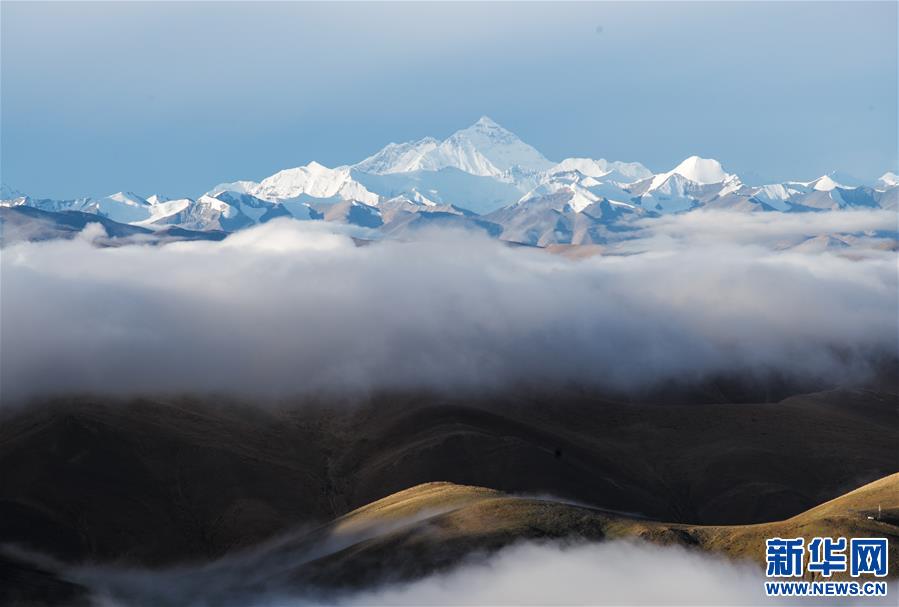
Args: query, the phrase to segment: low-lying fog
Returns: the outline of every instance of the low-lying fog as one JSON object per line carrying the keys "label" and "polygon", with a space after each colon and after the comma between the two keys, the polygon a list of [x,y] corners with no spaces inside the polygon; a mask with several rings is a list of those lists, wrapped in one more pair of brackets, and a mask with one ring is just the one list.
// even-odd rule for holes
{"label": "low-lying fog", "polygon": [[[372,588],[319,590],[298,587],[288,590],[284,583],[289,571],[272,563],[272,572],[264,582],[252,575],[246,584],[234,558],[225,574],[214,568],[190,568],[155,571],[82,568],[67,576],[91,589],[96,602],[103,607],[191,607],[212,604],[228,607],[369,606],[558,605],[890,605],[889,599],[819,598],[813,601],[767,598],[764,593],[765,572],[753,563],[735,561],[676,546],[662,547],[640,542],[611,541],[602,543],[577,544],[522,542],[488,556],[475,554],[458,567],[413,581],[389,583]],[[889,582],[888,597],[899,589],[894,581]]]}
{"label": "low-lying fog", "polygon": [[2,322],[0,372],[4,401],[56,392],[95,391],[113,393],[207,391],[274,397],[318,391],[359,391],[396,388],[464,390],[564,383],[628,390],[671,379],[691,381],[717,374],[755,375],[776,371],[800,378],[859,379],[873,359],[897,354],[897,253],[867,247],[831,252],[784,251],[784,246],[818,234],[896,230],[896,214],[883,210],[800,215],[697,212],[643,222],[641,236],[624,246],[629,255],[591,257],[574,261],[536,249],[510,247],[480,235],[457,232],[432,233],[414,243],[380,242],[359,248],[350,237],[352,231],[324,223],[279,220],[232,235],[222,242],[183,242],[160,246],[95,247],[96,225],[74,240],[16,244],[2,250]]}
{"label": "low-lying fog", "polygon": [[[389,586],[348,596],[336,603],[344,606],[553,605],[802,605],[803,601],[769,599],[764,592],[764,572],[751,564],[739,563],[678,547],[660,547],[642,543],[609,542],[566,547],[555,544],[522,544],[508,548],[481,562],[473,562],[448,573],[436,575],[407,584]],[[866,604],[863,600],[817,599],[816,604],[835,605]],[[289,607],[297,602],[274,602],[270,607]],[[867,604],[887,605],[887,600],[869,599]],[[327,599],[322,605],[335,604]]]}

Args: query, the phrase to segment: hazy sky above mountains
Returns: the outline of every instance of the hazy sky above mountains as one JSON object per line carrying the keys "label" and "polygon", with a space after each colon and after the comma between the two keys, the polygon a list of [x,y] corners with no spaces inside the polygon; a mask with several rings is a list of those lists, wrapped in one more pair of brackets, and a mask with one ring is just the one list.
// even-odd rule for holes
{"label": "hazy sky above mountains", "polygon": [[896,2],[694,3],[300,4],[296,3],[2,3],[2,180],[35,196],[103,195],[120,190],[194,196],[222,181],[259,178],[315,159],[329,166],[357,162],[389,142],[430,136],[443,137],[487,114],[553,159],[582,156],[641,161],[655,171],[667,170],[692,153],[714,157],[749,180],[809,179],[834,169],[868,180],[897,167],[897,10]]}

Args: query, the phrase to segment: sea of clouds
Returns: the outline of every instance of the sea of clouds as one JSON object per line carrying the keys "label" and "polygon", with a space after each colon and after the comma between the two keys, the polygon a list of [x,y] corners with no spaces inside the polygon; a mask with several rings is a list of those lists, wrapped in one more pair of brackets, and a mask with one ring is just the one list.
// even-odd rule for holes
{"label": "sea of clouds", "polygon": [[852,232],[864,239],[896,228],[895,212],[861,211],[794,215],[697,212],[643,221],[639,235],[619,250],[626,254],[573,260],[533,248],[511,247],[479,235],[457,231],[435,232],[411,242],[383,241],[360,247],[351,237],[365,234],[332,224],[278,220],[234,234],[221,242],[181,242],[164,245],[95,246],[100,228],[93,224],[76,239],[10,245],[0,252],[0,380],[4,402],[57,393],[96,392],[115,394],[178,392],[213,392],[277,397],[316,392],[358,392],[383,389],[484,390],[533,385],[574,384],[627,391],[670,380],[695,381],[722,374],[750,376],[774,373],[840,382],[864,378],[872,363],[897,356],[897,254],[868,246],[821,252],[790,251],[789,246],[814,235]]}
{"label": "sea of clouds", "polygon": [[89,588],[94,601],[101,607],[197,607],[215,604],[224,607],[356,607],[393,606],[682,605],[890,605],[890,596],[899,590],[895,581],[890,581],[886,598],[821,597],[812,599],[766,597],[764,589],[765,573],[756,563],[734,560],[678,546],[660,546],[638,541],[610,541],[601,543],[519,542],[491,554],[474,554],[455,567],[414,580],[389,582],[360,589],[348,579],[346,588],[314,589],[290,582],[292,556],[282,550],[272,551],[278,558],[266,557],[267,575],[259,575],[257,557],[233,556],[209,565],[155,570],[80,567],[62,575]]}
{"label": "sea of clouds", "polygon": [[[523,543],[504,549],[487,559],[472,561],[451,571],[404,584],[390,585],[319,603],[351,607],[374,606],[593,605],[719,605],[889,605],[886,599],[819,598],[814,600],[768,598],[764,591],[764,572],[754,564],[739,562],[676,546],[662,547],[646,543],[616,541],[568,546],[554,543]],[[290,607],[299,603],[288,600],[270,607]],[[893,582],[887,592],[895,592]]]}

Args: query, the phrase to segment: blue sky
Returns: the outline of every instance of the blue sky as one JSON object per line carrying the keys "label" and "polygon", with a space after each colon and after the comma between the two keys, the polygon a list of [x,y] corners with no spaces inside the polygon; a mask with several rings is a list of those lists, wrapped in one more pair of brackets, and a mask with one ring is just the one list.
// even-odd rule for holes
{"label": "blue sky", "polygon": [[868,180],[897,167],[897,10],[896,2],[702,3],[395,3],[35,3],[2,2],[0,161],[3,181],[32,195],[54,197],[107,194],[118,190],[195,196],[221,181],[262,178],[278,170],[315,160],[330,166],[356,162],[388,143],[431,135],[441,138],[487,114],[556,161],[570,155],[641,161],[655,171],[667,170],[691,153],[719,158],[727,170],[763,180],[809,179],[834,169]]}

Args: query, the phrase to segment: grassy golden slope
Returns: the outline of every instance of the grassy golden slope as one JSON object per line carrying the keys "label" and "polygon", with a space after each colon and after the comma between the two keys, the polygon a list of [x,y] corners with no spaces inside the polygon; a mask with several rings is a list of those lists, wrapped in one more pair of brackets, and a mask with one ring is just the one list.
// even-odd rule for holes
{"label": "grassy golden slope", "polygon": [[[899,474],[893,474],[829,501],[803,513],[783,521],[754,525],[707,527],[691,527],[703,548],[727,554],[733,557],[749,558],[763,563],[765,539],[772,537],[803,537],[807,542],[816,536],[827,537],[888,537],[890,547],[890,577],[899,577]],[[883,511],[877,520],[878,505]],[[834,574],[835,579],[849,576]],[[876,516],[873,521],[867,516]]]}
{"label": "grassy golden slope", "polygon": [[[706,526],[675,524],[629,518],[611,512],[553,500],[510,496],[493,490],[449,483],[428,483],[405,490],[351,512],[333,522],[331,533],[338,536],[350,529],[356,530],[406,518],[414,522],[396,527],[305,565],[296,574],[297,581],[326,585],[351,578],[362,584],[392,577],[415,577],[452,564],[469,554],[497,549],[521,540],[565,539],[570,540],[639,539],[661,544],[677,544],[764,564],[765,540],[771,537],[804,537],[807,541],[816,536],[845,537],[888,537],[890,541],[890,577],[899,577],[899,475],[893,474],[784,521],[750,525]],[[869,520],[867,515],[877,512],[878,504],[882,509],[882,520]]]}

